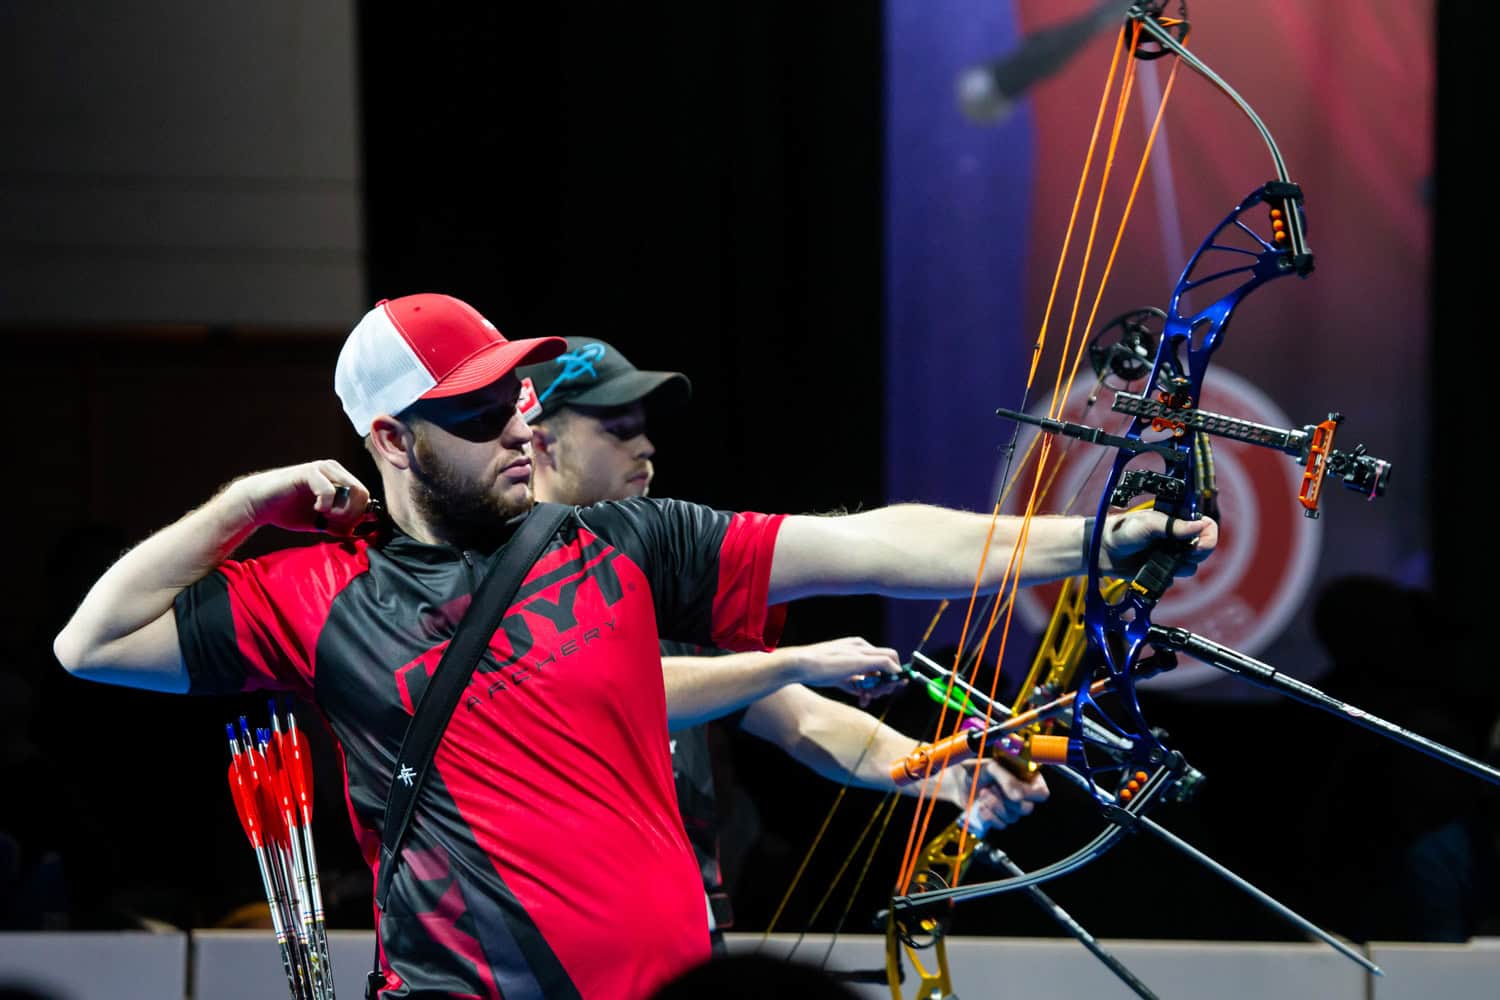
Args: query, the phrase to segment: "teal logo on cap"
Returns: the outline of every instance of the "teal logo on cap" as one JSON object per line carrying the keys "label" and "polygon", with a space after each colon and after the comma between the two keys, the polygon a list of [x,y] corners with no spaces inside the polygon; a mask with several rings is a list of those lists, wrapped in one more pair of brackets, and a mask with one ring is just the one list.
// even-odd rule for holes
{"label": "teal logo on cap", "polygon": [[591,343],[577,351],[564,353],[555,358],[554,362],[562,369],[535,401],[539,404],[543,402],[560,386],[586,376],[598,379],[598,375],[594,365],[603,358],[606,353],[605,345],[598,343]]}

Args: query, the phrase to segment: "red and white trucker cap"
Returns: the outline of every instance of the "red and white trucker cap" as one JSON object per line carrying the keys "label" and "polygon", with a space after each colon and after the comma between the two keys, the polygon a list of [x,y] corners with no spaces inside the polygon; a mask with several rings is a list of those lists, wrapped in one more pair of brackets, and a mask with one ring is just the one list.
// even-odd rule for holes
{"label": "red and white trucker cap", "polygon": [[335,367],[334,387],[357,434],[367,435],[376,416],[398,413],[420,399],[454,396],[485,387],[520,365],[548,360],[567,350],[564,338],[555,337],[507,341],[490,321],[468,304],[445,294],[423,293],[378,302],[351,331],[342,348]]}

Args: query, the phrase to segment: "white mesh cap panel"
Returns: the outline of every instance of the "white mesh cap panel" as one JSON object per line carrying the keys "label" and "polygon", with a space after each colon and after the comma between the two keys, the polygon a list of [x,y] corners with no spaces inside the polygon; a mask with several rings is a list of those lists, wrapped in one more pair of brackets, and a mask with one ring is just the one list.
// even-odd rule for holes
{"label": "white mesh cap panel", "polygon": [[374,418],[382,414],[394,414],[406,408],[435,386],[437,382],[395,327],[385,307],[381,305],[368,312],[350,334],[341,350],[335,369],[334,387],[355,430],[361,436],[368,434]]}

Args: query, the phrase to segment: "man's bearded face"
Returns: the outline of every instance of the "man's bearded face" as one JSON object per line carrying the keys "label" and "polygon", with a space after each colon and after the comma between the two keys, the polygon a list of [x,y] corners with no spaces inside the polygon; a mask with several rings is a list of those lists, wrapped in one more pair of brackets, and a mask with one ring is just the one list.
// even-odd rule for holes
{"label": "man's bearded face", "polygon": [[486,543],[500,533],[501,526],[508,520],[529,510],[533,502],[530,490],[517,491],[512,484],[498,477],[494,458],[477,462],[464,455],[452,455],[448,439],[452,437],[428,424],[416,423],[413,427],[413,469],[412,499],[420,514],[447,540],[464,547],[487,548]]}

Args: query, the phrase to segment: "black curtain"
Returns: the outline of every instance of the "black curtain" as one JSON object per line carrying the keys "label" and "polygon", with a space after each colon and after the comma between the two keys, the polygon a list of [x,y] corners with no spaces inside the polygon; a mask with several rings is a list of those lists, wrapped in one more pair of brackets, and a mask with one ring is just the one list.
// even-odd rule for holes
{"label": "black curtain", "polygon": [[807,510],[877,501],[880,479],[880,6],[873,3],[829,5],[454,5],[417,17],[388,5],[362,5],[360,35],[370,300],[422,290],[446,291],[474,303],[509,335],[576,334],[604,337],[642,366],[685,371],[698,391],[681,424],[661,429],[659,491],[737,508]]}
{"label": "black curtain", "polygon": [[1441,0],[1437,5],[1437,81],[1435,173],[1432,191],[1434,210],[1431,347],[1432,405],[1429,421],[1434,473],[1428,484],[1436,524],[1449,529],[1433,533],[1434,575],[1437,592],[1449,605],[1464,606],[1472,600],[1471,584],[1484,585],[1492,576],[1498,550],[1493,532],[1482,527],[1482,514],[1470,528],[1453,517],[1469,499],[1478,499],[1479,511],[1488,506],[1477,491],[1482,470],[1489,462],[1485,431],[1495,423],[1487,402],[1494,391],[1493,373],[1487,360],[1493,353],[1485,314],[1494,311],[1487,294],[1493,283],[1494,250],[1485,222],[1495,180],[1492,154],[1487,153],[1486,124],[1492,120],[1493,69],[1487,49],[1492,10],[1469,0]]}
{"label": "black curtain", "polygon": [[[359,41],[370,301],[416,291],[445,291],[472,302],[510,336],[593,334],[616,344],[640,367],[682,370],[694,381],[694,400],[680,419],[652,429],[659,472],[653,492],[732,509],[802,512],[873,506],[880,502],[882,405],[881,178],[881,4],[448,5],[413,13],[390,5],[360,5]],[[742,735],[725,759],[750,797],[727,798],[726,858],[745,887],[784,886],[794,854],[811,838],[807,825],[834,788]],[[801,601],[788,622],[788,642],[879,632],[878,601]],[[740,926],[763,923],[774,901],[746,889]]]}

